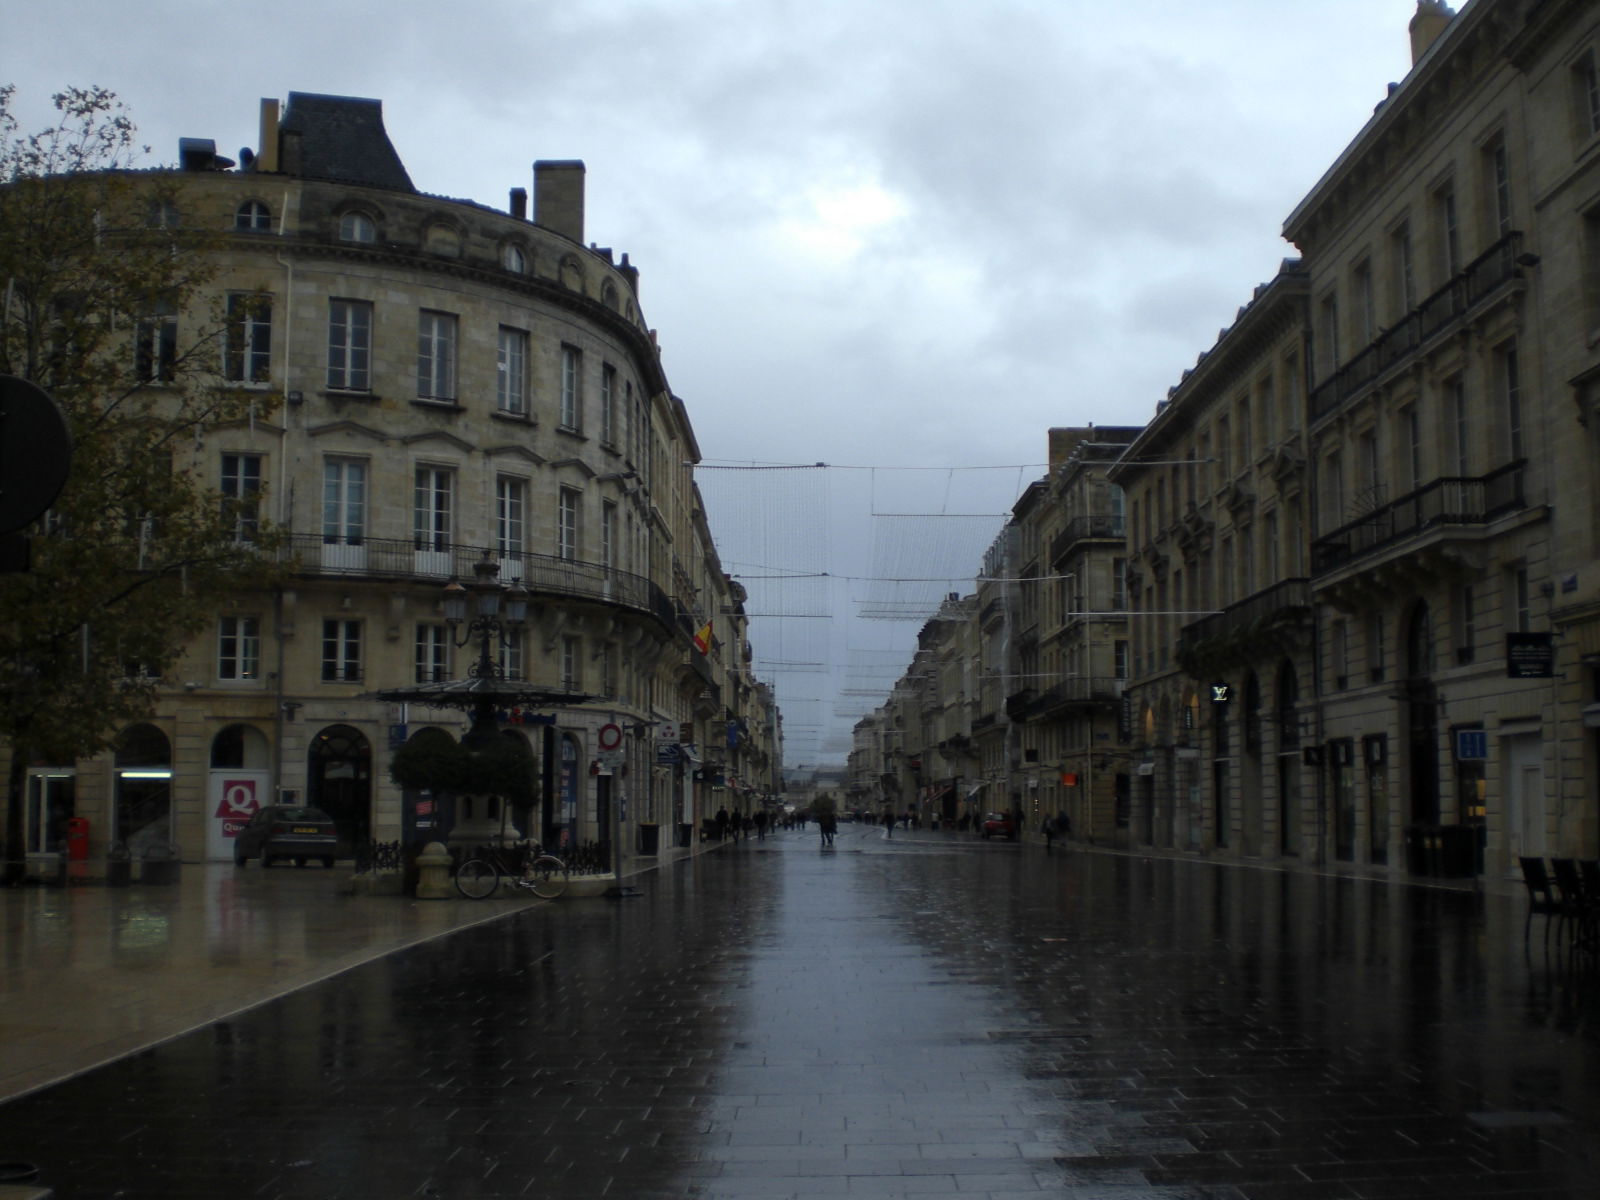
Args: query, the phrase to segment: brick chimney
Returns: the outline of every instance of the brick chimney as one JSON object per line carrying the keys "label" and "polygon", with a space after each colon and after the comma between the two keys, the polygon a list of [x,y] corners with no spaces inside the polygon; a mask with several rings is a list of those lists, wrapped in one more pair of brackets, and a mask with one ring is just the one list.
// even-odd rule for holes
{"label": "brick chimney", "polygon": [[1421,59],[1447,27],[1456,14],[1443,0],[1418,0],[1417,10],[1409,25],[1413,66]]}
{"label": "brick chimney", "polygon": [[584,239],[585,165],[581,160],[539,160],[534,163],[534,224],[565,236],[582,245]]}

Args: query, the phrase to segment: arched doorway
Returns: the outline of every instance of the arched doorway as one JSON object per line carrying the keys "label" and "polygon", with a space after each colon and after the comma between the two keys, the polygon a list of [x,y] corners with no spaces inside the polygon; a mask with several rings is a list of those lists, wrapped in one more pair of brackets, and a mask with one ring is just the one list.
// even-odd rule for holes
{"label": "arched doorway", "polygon": [[146,723],[129,727],[117,738],[115,754],[116,777],[112,841],[125,847],[132,857],[143,857],[154,848],[174,846],[171,804],[171,745],[167,735],[154,725]]}
{"label": "arched doorway", "polygon": [[339,836],[339,857],[350,857],[357,846],[363,845],[371,839],[371,745],[359,730],[346,725],[333,725],[324,729],[313,739],[308,758],[308,804],[326,812],[334,820]]}
{"label": "arched doorway", "polygon": [[259,730],[246,724],[233,724],[222,729],[213,737],[210,751],[206,818],[206,858],[217,861],[231,861],[233,840],[257,810],[271,802],[271,755],[269,739]]}
{"label": "arched doorway", "polygon": [[1431,677],[1434,670],[1434,649],[1430,614],[1426,601],[1418,601],[1407,620],[1405,643],[1406,674],[1404,712],[1408,751],[1407,778],[1410,795],[1409,810],[1411,823],[1415,825],[1436,825],[1439,820],[1438,712],[1437,692]]}
{"label": "arched doorway", "polygon": [[1301,773],[1297,675],[1292,662],[1286,659],[1280,666],[1277,679],[1276,710],[1276,723],[1278,731],[1277,767],[1280,854],[1287,856],[1299,855],[1301,850]]}

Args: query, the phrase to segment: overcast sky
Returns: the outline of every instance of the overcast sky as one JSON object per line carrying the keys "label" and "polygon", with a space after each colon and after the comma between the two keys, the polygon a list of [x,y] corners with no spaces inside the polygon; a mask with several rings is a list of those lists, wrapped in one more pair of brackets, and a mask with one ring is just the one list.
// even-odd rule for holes
{"label": "overcast sky", "polygon": [[[1287,254],[1280,223],[1408,70],[1411,0],[487,0],[454,8],[409,0],[231,5],[173,0],[64,0],[8,6],[0,80],[15,82],[24,129],[44,124],[52,91],[92,83],[114,89],[130,107],[156,163],[175,160],[178,137],[213,137],[224,155],[256,144],[258,100],[305,90],[381,98],[390,135],[419,189],[501,207],[540,157],[587,162],[587,240],[631,254],[671,384],[688,406],[707,463],[815,463],[884,468],[880,472],[701,472],[714,523],[726,523],[735,572],[830,570],[838,585],[781,598],[757,585],[751,608],[807,610],[758,622],[757,652],[788,701],[791,763],[843,756],[847,734],[863,656],[902,667],[916,622],[859,622],[859,601],[885,559],[871,548],[871,512],[1002,512],[1042,462],[1050,425],[1139,424]],[[717,508],[734,504],[763,513],[761,545]],[[803,536],[772,539],[773,521],[806,528]]]}

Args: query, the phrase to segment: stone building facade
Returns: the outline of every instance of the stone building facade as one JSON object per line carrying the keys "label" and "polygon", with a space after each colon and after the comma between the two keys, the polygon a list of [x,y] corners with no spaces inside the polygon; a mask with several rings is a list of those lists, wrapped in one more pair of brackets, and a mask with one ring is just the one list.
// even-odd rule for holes
{"label": "stone building facade", "polygon": [[[229,314],[222,384],[261,393],[261,416],[217,436],[203,450],[220,490],[243,512],[283,531],[284,586],[232,596],[170,677],[151,721],[120,733],[119,750],[86,762],[30,765],[28,800],[42,851],[64,812],[90,818],[92,857],[116,845],[175,843],[185,859],[228,859],[239,817],[270,800],[310,802],[334,815],[347,850],[371,839],[422,838],[448,829],[435,799],[402,793],[387,770],[394,748],[420,736],[459,738],[467,726],[460,710],[428,704],[425,689],[469,676],[486,648],[501,675],[548,699],[498,712],[500,732],[526,746],[538,798],[528,810],[497,812],[464,798],[453,819],[569,845],[602,843],[621,856],[686,848],[716,788],[762,798],[776,791],[781,729],[769,689],[752,677],[741,594],[721,569],[691,476],[699,451],[685,405],[671,392],[639,303],[639,274],[625,256],[585,243],[583,163],[537,162],[530,213],[526,188],[512,188],[507,211],[418,193],[389,141],[378,101],[292,93],[286,107],[263,100],[259,149],[238,170],[216,160],[205,141],[185,139],[179,220],[226,232],[214,294],[200,299]],[[486,647],[445,620],[444,589],[485,561],[495,565],[499,587],[526,592],[528,619]],[[373,696],[421,688],[410,702]]]}

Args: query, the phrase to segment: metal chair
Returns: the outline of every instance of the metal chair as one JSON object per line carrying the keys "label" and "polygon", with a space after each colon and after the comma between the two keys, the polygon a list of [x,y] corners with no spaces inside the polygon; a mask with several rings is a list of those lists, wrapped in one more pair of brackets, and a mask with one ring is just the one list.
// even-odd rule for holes
{"label": "metal chair", "polygon": [[1526,942],[1529,934],[1532,915],[1539,914],[1546,917],[1545,940],[1548,945],[1551,917],[1561,917],[1563,904],[1556,894],[1542,857],[1519,857],[1518,860],[1529,899],[1529,907],[1525,922],[1524,937]]}
{"label": "metal chair", "polygon": [[1585,892],[1581,874],[1576,860],[1569,858],[1552,858],[1551,863],[1559,904],[1559,920],[1573,922],[1573,945],[1580,949],[1591,949],[1595,947],[1594,910],[1600,895]]}

